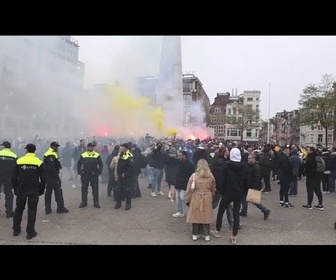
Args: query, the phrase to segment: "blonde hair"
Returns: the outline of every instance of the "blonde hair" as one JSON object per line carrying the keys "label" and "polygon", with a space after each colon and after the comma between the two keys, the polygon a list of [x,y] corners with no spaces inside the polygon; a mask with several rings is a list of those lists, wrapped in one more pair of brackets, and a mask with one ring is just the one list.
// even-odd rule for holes
{"label": "blonde hair", "polygon": [[197,163],[196,173],[198,173],[201,178],[207,178],[212,176],[211,170],[210,170],[208,162],[204,159],[200,159]]}

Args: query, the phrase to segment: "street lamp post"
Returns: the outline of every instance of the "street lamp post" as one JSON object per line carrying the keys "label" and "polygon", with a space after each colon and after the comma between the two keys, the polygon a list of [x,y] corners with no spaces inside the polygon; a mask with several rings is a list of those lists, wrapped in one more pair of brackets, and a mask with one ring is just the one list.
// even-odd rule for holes
{"label": "street lamp post", "polygon": [[267,144],[271,143],[270,142],[270,82],[269,85],[269,89],[268,104],[268,116],[267,131]]}

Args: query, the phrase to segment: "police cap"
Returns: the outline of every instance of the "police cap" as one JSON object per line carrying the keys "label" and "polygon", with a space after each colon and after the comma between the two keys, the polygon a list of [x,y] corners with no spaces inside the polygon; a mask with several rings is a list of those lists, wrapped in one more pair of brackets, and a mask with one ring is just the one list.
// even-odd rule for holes
{"label": "police cap", "polygon": [[3,146],[5,147],[3,148],[11,148],[11,143],[9,141],[5,141],[1,144],[0,145]]}
{"label": "police cap", "polygon": [[24,149],[25,149],[29,152],[34,153],[36,150],[36,146],[34,144],[30,143],[26,145]]}

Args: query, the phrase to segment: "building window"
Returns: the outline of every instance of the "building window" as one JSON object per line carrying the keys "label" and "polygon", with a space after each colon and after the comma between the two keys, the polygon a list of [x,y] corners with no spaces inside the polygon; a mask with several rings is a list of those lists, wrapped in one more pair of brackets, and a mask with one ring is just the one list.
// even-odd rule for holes
{"label": "building window", "polygon": [[221,113],[221,108],[216,107],[215,109],[215,113]]}
{"label": "building window", "polygon": [[225,117],[221,116],[219,117],[218,118],[218,123],[222,124],[225,123]]}
{"label": "building window", "polygon": [[224,134],[224,126],[223,125],[219,125],[218,128],[218,134]]}
{"label": "building window", "polygon": [[231,115],[231,109],[228,109],[228,115]]}
{"label": "building window", "polygon": [[251,129],[247,129],[246,132],[246,137],[252,137],[252,130]]}
{"label": "building window", "polygon": [[211,123],[217,123],[217,117],[213,116],[211,118]]}
{"label": "building window", "polygon": [[328,134],[327,142],[330,143],[332,143],[332,134]]}
{"label": "building window", "polygon": [[192,82],[183,82],[183,92],[191,92],[192,90]]}
{"label": "building window", "polygon": [[314,134],[310,134],[310,143],[314,143],[315,141],[314,142],[315,138],[314,140]]}
{"label": "building window", "polygon": [[322,131],[324,128],[322,126],[318,126],[318,130]]}
{"label": "building window", "polygon": [[323,134],[318,134],[318,144],[321,144],[323,141]]}
{"label": "building window", "polygon": [[253,97],[248,97],[247,100],[248,102],[252,102],[253,101]]}
{"label": "building window", "polygon": [[228,131],[228,136],[241,136],[241,130],[236,128],[229,128]]}
{"label": "building window", "polygon": [[232,107],[233,113],[233,115],[236,115],[236,112],[237,108],[235,106],[233,109]]}

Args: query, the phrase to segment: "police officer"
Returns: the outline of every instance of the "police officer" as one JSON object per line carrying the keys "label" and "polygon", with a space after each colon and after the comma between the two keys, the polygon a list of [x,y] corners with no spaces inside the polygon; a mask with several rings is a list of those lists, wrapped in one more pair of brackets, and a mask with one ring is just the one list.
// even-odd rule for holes
{"label": "police officer", "polygon": [[87,206],[88,192],[89,183],[92,188],[93,200],[95,208],[100,208],[99,199],[99,177],[103,170],[103,163],[101,157],[99,153],[94,151],[95,144],[91,142],[87,144],[87,151],[81,154],[77,164],[77,169],[78,173],[81,177],[82,186],[81,189],[81,202],[78,208],[82,208]]}
{"label": "police officer", "polygon": [[115,209],[121,208],[121,201],[124,194],[126,202],[125,210],[131,209],[132,184],[134,175],[133,174],[133,154],[129,151],[130,145],[127,143],[123,143],[125,144],[120,145],[120,154],[117,167],[118,183],[116,187],[115,194]]}
{"label": "police officer", "polygon": [[64,205],[64,201],[63,194],[61,186],[61,180],[59,174],[62,167],[59,160],[58,151],[59,144],[56,140],[50,143],[50,147],[44,155],[44,165],[46,169],[46,179],[47,185],[46,183],[45,200],[45,212],[48,216],[52,211],[51,206],[52,191],[54,191],[55,199],[57,206],[57,213],[68,213],[69,211]]}
{"label": "police officer", "polygon": [[14,216],[13,207],[13,203],[14,197],[12,189],[12,185],[11,181],[12,175],[17,158],[17,155],[13,152],[11,150],[11,143],[7,141],[5,141],[0,145],[4,147],[3,148],[0,152],[0,190],[2,185],[4,185],[5,201],[6,214],[6,218],[10,218]]}
{"label": "police officer", "polygon": [[16,196],[16,206],[13,219],[13,235],[18,236],[21,232],[21,224],[23,213],[27,201],[28,199],[28,217],[26,230],[27,234],[26,239],[33,239],[38,234],[35,230],[35,224],[38,204],[40,195],[43,195],[45,188],[46,181],[45,174],[45,168],[43,162],[35,155],[36,147],[34,144],[27,144],[25,148],[26,150],[26,155],[17,159],[14,169],[12,178],[12,182],[14,193]]}

